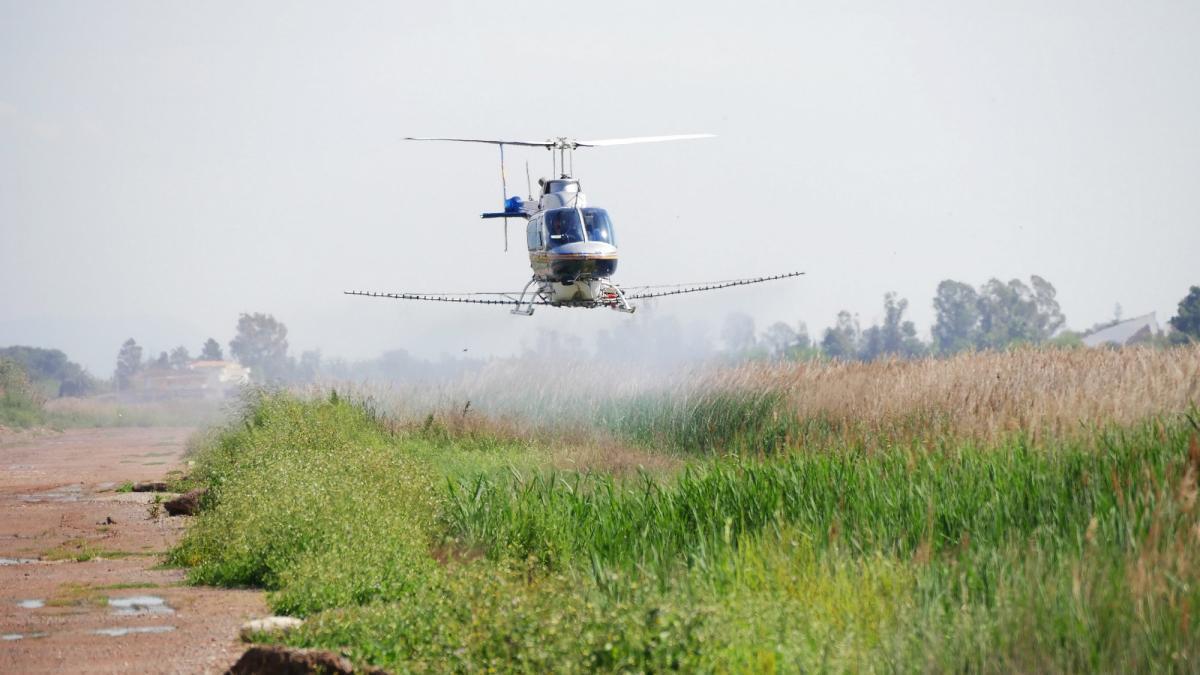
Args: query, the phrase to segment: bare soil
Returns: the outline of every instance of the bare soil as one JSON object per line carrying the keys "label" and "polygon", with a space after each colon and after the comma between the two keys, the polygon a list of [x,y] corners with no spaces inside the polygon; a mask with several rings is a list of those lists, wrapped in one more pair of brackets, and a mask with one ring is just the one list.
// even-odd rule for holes
{"label": "bare soil", "polygon": [[162,554],[178,540],[189,518],[167,517],[155,505],[156,494],[115,491],[125,482],[160,480],[173,470],[185,470],[184,450],[191,428],[119,428],[0,435],[0,638],[0,673],[61,672],[113,673],[117,672],[174,673],[225,672],[245,650],[236,635],[242,622],[268,614],[261,591],[183,586],[185,571],[164,568]]}

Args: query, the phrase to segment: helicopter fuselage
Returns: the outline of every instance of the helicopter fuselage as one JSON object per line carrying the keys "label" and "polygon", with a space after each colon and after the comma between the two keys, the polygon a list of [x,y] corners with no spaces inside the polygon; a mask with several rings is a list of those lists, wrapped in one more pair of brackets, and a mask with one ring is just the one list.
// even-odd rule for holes
{"label": "helicopter fuselage", "polygon": [[577,180],[564,177],[542,182],[543,192],[536,209],[529,213],[526,230],[528,251],[534,278],[550,302],[563,305],[590,305],[602,300],[611,285],[609,281],[617,270],[618,252],[611,220],[604,209],[589,206]]}

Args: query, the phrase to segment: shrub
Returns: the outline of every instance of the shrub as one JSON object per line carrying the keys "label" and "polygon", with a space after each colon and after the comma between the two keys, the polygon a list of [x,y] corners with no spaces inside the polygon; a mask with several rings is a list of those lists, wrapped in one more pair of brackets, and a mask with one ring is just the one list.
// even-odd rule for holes
{"label": "shrub", "polygon": [[322,609],[405,597],[435,566],[428,553],[434,506],[433,483],[427,467],[405,448],[398,447],[361,408],[344,401],[305,402],[285,394],[261,395],[249,405],[244,418],[230,425],[199,453],[193,479],[209,488],[200,517],[170,557],[177,563],[194,566],[189,577],[195,582],[240,586],[257,585],[275,591],[271,601],[277,611],[304,614]]}
{"label": "shrub", "polygon": [[24,428],[38,425],[44,421],[42,407],[45,401],[32,384],[26,372],[17,362],[7,359],[0,359],[0,424]]}

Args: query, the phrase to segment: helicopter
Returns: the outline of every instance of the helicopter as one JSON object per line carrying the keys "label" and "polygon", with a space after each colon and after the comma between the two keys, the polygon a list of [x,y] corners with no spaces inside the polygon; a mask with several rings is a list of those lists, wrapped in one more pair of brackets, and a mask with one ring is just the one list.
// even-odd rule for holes
{"label": "helicopter", "polygon": [[[541,141],[427,137],[405,137],[405,141],[436,141],[491,144],[499,147],[503,204],[503,211],[481,213],[482,219],[504,219],[505,252],[508,248],[508,219],[520,219],[526,221],[526,243],[533,275],[520,292],[421,293],[403,292],[344,291],[349,295],[407,300],[498,305],[509,305],[513,314],[531,316],[536,306],[588,308],[606,307],[629,314],[637,310],[631,301],[746,285],[801,276],[804,272],[791,272],[769,276],[687,284],[670,284],[650,286],[620,286],[612,280],[617,268],[618,252],[612,219],[605,209],[590,205],[574,172],[574,153],[576,149],[712,138],[711,133],[592,140],[575,140],[563,136]],[[528,165],[526,169],[528,199],[508,195],[504,146],[545,148],[551,152],[553,178],[538,178],[539,196],[534,200]]]}

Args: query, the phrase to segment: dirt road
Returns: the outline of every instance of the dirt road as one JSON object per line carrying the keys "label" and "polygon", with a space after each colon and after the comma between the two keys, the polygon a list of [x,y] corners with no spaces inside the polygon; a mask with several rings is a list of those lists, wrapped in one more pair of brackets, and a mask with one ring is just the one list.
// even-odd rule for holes
{"label": "dirt road", "polygon": [[183,586],[184,571],[160,568],[163,554],[180,536],[187,519],[151,515],[154,494],[115,491],[123,482],[161,479],[171,470],[183,468],[185,443],[192,430],[185,428],[78,429],[30,436],[0,435],[0,637],[0,673],[58,672],[223,673],[243,651],[236,634],[243,621],[267,615],[262,592]]}

